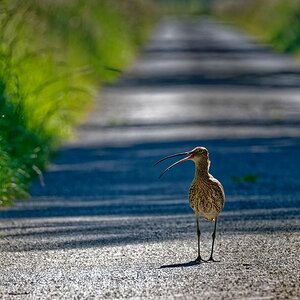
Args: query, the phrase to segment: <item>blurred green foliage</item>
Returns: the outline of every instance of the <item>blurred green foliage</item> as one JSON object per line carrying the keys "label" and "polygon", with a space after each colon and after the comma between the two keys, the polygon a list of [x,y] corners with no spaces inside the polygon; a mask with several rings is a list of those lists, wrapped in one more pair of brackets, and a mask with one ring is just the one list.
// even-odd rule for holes
{"label": "blurred green foliage", "polygon": [[53,149],[66,138],[71,136],[73,126],[83,118],[91,105],[96,90],[101,82],[114,80],[122,69],[131,61],[138,46],[142,44],[153,23],[155,14],[152,5],[146,0],[128,0],[124,1],[112,0],[74,0],[70,1],[48,0],[43,1],[33,0],[24,1],[10,0],[1,0],[0,5],[0,169],[0,206],[8,204],[14,199],[26,196],[29,183],[34,175],[40,175],[46,164]]}
{"label": "blurred green foliage", "polygon": [[214,0],[213,13],[226,20],[236,23],[258,37],[264,42],[270,43],[276,49],[281,52],[286,52],[300,54],[300,1],[296,0]]}
{"label": "blurred green foliage", "polygon": [[158,5],[159,5],[161,9],[163,14],[172,15],[197,15],[207,13],[209,12],[210,8],[211,1],[209,0],[155,0]]}

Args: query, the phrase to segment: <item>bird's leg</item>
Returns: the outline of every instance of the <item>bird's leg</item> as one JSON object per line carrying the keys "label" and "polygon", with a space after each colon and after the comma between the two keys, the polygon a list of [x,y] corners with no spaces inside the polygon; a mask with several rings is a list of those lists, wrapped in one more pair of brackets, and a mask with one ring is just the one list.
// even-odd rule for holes
{"label": "bird's leg", "polygon": [[217,218],[215,219],[214,230],[212,236],[212,245],[210,258],[206,261],[219,262],[215,260],[213,258],[213,253],[215,240],[216,234]]}
{"label": "bird's leg", "polygon": [[199,218],[197,214],[196,215],[196,220],[197,230],[198,246],[198,255],[195,261],[198,262],[200,262],[205,261],[201,258],[200,249],[200,236],[201,234],[199,224]]}

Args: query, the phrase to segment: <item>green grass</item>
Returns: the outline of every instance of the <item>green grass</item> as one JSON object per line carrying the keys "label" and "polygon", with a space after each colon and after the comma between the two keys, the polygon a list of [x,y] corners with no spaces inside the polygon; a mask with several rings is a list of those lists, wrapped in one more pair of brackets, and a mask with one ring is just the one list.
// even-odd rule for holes
{"label": "green grass", "polygon": [[240,26],[252,34],[256,36],[262,41],[268,43],[274,47],[277,51],[282,52],[298,54],[300,53],[300,2],[296,0],[216,0],[214,2],[214,11],[215,15]]}
{"label": "green grass", "polygon": [[28,186],[34,177],[41,174],[46,165],[53,150],[64,140],[71,137],[74,126],[84,118],[92,104],[95,93],[101,83],[114,80],[125,66],[132,60],[137,49],[144,41],[154,21],[154,9],[147,0],[129,0],[125,1],[107,0],[38,1],[34,0],[22,1],[0,1],[0,165],[0,206],[9,205],[13,199],[28,197]]}

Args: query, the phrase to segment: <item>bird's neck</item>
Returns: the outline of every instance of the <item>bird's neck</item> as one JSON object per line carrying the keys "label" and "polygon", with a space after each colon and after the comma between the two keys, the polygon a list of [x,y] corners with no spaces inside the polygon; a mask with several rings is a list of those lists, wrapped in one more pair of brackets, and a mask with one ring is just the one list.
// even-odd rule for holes
{"label": "bird's neck", "polygon": [[209,176],[209,171],[210,161],[208,160],[203,160],[199,161],[196,161],[195,164],[195,179],[199,179],[208,178]]}

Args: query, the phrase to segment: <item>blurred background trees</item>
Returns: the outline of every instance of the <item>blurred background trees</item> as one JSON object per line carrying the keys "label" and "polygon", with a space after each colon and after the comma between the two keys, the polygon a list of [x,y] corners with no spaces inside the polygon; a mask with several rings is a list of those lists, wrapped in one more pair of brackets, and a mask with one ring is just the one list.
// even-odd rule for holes
{"label": "blurred background trees", "polygon": [[240,26],[259,38],[262,42],[270,43],[277,51],[299,54],[300,42],[300,1],[294,0],[213,0],[213,12],[216,16]]}
{"label": "blurred background trees", "polygon": [[275,49],[279,51],[299,54],[300,40],[300,1],[296,0],[156,0],[156,3],[162,6],[164,13],[179,15],[196,15],[209,14],[220,19],[234,24],[240,27],[254,35],[263,42],[270,43]]}

